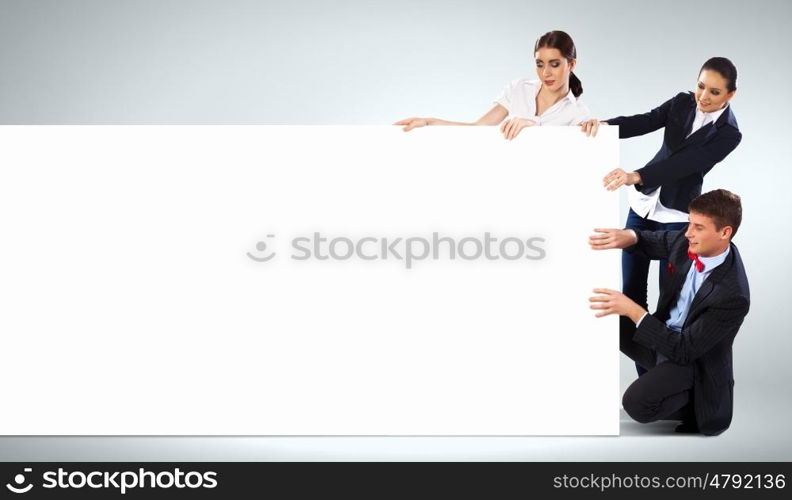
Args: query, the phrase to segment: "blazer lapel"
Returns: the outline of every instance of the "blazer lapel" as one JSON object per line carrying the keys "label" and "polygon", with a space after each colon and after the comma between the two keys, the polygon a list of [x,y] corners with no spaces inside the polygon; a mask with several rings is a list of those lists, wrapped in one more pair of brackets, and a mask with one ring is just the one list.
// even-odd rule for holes
{"label": "blazer lapel", "polygon": [[[721,115],[715,123],[711,122],[701,128],[694,133],[685,138],[677,151],[682,149],[692,144],[703,143],[711,139],[716,132],[718,128],[726,124],[734,124],[734,119],[729,106]],[[685,126],[685,134],[691,129],[695,116],[696,109],[695,105],[691,111]]]}
{"label": "blazer lapel", "polygon": [[681,148],[693,144],[697,143],[704,142],[710,138],[714,134],[716,130],[716,126],[711,122],[701,128],[686,138]]}
{"label": "blazer lapel", "polygon": [[715,284],[713,280],[713,276],[711,275],[702,285],[699,289],[694,297],[687,315],[686,321],[687,323],[687,318],[691,318],[694,314],[696,310],[706,298],[710,295],[714,288]]}
{"label": "blazer lapel", "polygon": [[685,250],[684,256],[680,255],[676,259],[672,259],[678,263],[676,267],[674,274],[667,292],[663,298],[662,304],[658,307],[658,311],[663,311],[663,314],[670,310],[674,300],[678,298],[687,275],[690,269],[692,262],[687,256],[686,250],[688,245],[682,245]]}
{"label": "blazer lapel", "polygon": [[734,256],[731,250],[725,261],[713,271],[697,292],[691,304],[688,315],[689,318],[702,303],[712,292],[717,284],[729,270],[733,264],[734,260]]}
{"label": "blazer lapel", "polygon": [[686,144],[686,138],[692,127],[693,122],[695,118],[695,100],[691,94],[690,103],[675,110],[677,124],[681,124],[681,126],[674,127],[674,132],[670,135],[666,137],[668,147],[674,152],[683,148]]}
{"label": "blazer lapel", "polygon": [[695,103],[695,98],[693,101],[693,106],[687,110],[687,112],[683,129],[684,134],[683,139],[689,135],[689,131],[693,128],[692,127],[695,117],[696,106]]}

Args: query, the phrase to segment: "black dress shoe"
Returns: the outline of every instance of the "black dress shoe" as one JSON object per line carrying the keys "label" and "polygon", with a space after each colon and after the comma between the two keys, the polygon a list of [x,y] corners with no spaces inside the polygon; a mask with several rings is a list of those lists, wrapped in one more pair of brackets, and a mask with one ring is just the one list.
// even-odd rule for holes
{"label": "black dress shoe", "polygon": [[700,432],[695,422],[688,421],[684,421],[677,426],[676,425],[675,432],[678,433],[682,433],[687,434],[698,433]]}

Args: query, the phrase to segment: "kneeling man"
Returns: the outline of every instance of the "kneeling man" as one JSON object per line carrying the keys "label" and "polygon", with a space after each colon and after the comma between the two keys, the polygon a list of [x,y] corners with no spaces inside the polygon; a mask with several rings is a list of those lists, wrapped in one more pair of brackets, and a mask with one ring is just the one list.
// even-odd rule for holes
{"label": "kneeling man", "polygon": [[699,432],[706,435],[718,435],[730,426],[733,407],[733,386],[732,347],[733,341],[749,309],[749,286],[740,255],[732,240],[740,225],[742,214],[740,197],[721,188],[701,195],[690,203],[688,229],[677,231],[652,231],[608,229],[596,229],[588,242],[593,249],[624,249],[628,252],[638,252],[654,260],[668,259],[666,286],[661,290],[656,311],[652,314],[618,291],[595,288],[591,308],[598,310],[597,317],[615,314],[627,316],[636,327],[620,333],[620,351],[649,370],[629,386],[623,397],[624,410],[635,420],[642,423],[672,419],[682,420],[676,432]]}

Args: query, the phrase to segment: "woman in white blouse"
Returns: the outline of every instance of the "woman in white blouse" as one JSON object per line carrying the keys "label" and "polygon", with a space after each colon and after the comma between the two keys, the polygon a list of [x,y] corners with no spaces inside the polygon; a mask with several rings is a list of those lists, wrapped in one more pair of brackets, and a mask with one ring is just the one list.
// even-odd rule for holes
{"label": "woman in white blouse", "polygon": [[573,72],[576,62],[576,49],[573,41],[569,35],[562,31],[551,31],[541,36],[536,42],[534,47],[538,80],[521,79],[511,82],[495,101],[495,105],[483,116],[474,122],[456,122],[433,118],[413,117],[396,122],[395,124],[404,126],[403,130],[407,131],[420,127],[432,125],[501,125],[500,129],[506,139],[514,139],[523,128],[540,125],[577,125],[590,118],[590,111],[578,98],[583,92],[581,82]]}

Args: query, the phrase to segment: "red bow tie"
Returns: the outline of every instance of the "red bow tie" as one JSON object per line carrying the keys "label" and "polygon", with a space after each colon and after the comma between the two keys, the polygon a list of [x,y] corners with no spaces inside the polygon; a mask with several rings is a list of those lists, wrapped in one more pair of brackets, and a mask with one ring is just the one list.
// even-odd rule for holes
{"label": "red bow tie", "polygon": [[694,253],[689,250],[688,253],[689,258],[694,261],[696,268],[698,272],[702,272],[703,271],[705,266],[703,262],[700,260],[698,255]]}

